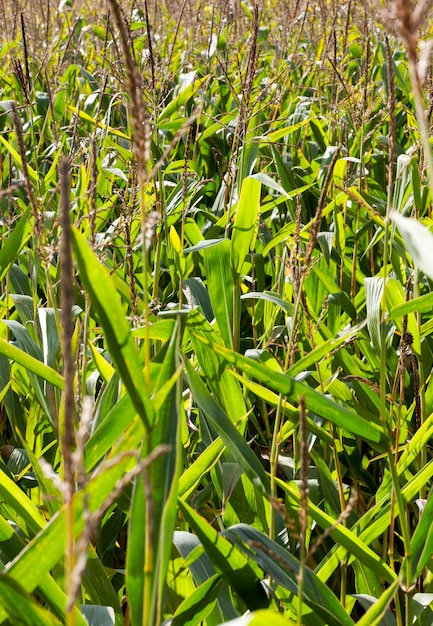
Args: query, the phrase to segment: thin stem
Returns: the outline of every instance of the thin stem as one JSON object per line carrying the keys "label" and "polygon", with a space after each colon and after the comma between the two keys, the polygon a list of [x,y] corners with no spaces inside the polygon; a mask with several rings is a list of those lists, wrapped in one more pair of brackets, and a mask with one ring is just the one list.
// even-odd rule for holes
{"label": "thin stem", "polygon": [[144,168],[139,168],[138,173],[138,188],[141,226],[142,242],[142,246],[141,250],[142,254],[143,288],[144,325],[145,329],[144,343],[145,369],[144,373],[148,393],[151,393],[150,367],[151,353],[151,345],[149,329],[150,315],[148,285],[149,265],[146,234],[147,228],[146,222],[147,220],[147,208],[146,197],[147,177],[144,172]]}
{"label": "thin stem", "polygon": [[[285,401],[282,395],[280,395],[278,401],[271,447],[270,454],[270,488],[271,496],[276,497],[276,480],[278,465],[278,460],[280,445],[280,434],[285,408]],[[270,510],[269,535],[271,539],[275,539],[275,510],[271,503]]]}
{"label": "thin stem", "polygon": [[308,525],[308,485],[309,465],[305,402],[304,398],[300,396],[299,403],[300,443],[300,459],[301,463],[300,490],[300,506],[299,511],[300,533],[300,562],[299,571],[297,579],[298,583],[298,600],[299,604],[297,616],[297,626],[302,626],[302,613],[304,584],[306,553],[306,536]]}
{"label": "thin stem", "polygon": [[234,277],[233,302],[233,350],[239,353],[240,343],[240,276],[236,273]]}
{"label": "thin stem", "polygon": [[420,84],[416,65],[414,60],[409,58],[408,66],[410,79],[413,91],[416,118],[423,148],[424,156],[426,163],[428,180],[431,193],[433,193],[433,160],[431,150],[430,138],[422,92],[422,88]]}
{"label": "thin stem", "polygon": [[75,416],[74,375],[74,369],[71,340],[73,332],[72,312],[73,300],[73,276],[70,238],[69,199],[70,182],[69,173],[69,159],[65,157],[60,160],[61,205],[62,240],[61,247],[61,265],[62,287],[61,296],[63,333],[62,337],[63,373],[65,382],[64,401],[63,431],[61,435],[61,443],[63,460],[64,482],[64,496],[66,527],[66,548],[65,552],[66,564],[66,587],[68,599],[67,610],[67,626],[75,626],[74,602],[72,600],[73,578],[75,563],[74,514],[73,496],[75,491],[75,485],[73,453],[75,442],[74,420]]}

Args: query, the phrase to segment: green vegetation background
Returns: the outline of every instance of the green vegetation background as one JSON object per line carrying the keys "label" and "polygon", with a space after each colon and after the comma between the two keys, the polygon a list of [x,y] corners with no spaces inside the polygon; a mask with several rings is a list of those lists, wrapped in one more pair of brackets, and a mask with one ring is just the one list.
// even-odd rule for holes
{"label": "green vegetation background", "polygon": [[174,2],[23,3],[4,0],[0,79],[0,405],[0,623],[16,625],[268,625],[433,624],[432,454],[433,386],[431,183],[430,125],[433,109],[429,57],[430,3],[395,0],[383,5],[352,1]]}

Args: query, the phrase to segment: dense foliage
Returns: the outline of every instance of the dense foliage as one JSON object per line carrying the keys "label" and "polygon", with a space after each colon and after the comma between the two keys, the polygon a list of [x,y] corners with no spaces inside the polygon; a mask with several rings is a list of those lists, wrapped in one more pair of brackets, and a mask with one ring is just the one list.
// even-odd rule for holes
{"label": "dense foliage", "polygon": [[0,624],[184,625],[261,624],[265,625],[433,624],[432,452],[433,404],[432,248],[428,140],[430,120],[428,67],[418,57],[417,37],[429,38],[428,13],[419,11],[417,22],[406,2],[391,2],[385,12],[354,1],[278,2],[147,2],[119,5],[114,1],[93,5],[2,3],[6,37],[2,42],[0,80],[1,235],[0,364]]}

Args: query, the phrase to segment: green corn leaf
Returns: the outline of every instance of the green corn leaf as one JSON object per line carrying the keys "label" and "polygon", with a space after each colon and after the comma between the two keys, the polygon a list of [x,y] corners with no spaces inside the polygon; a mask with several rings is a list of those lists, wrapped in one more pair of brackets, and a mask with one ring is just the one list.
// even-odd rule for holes
{"label": "green corn leaf", "polygon": [[[99,558],[94,547],[90,546],[88,550],[88,557],[86,569],[83,578],[83,584],[90,601],[94,607],[94,613],[99,612],[105,620],[94,624],[105,624],[109,618],[111,626],[121,626],[124,620],[118,597],[116,592],[110,580],[105,567]],[[99,607],[100,611],[95,610]],[[86,618],[88,614],[84,613]]]}
{"label": "green corn leaf", "polygon": [[385,614],[388,608],[388,606],[397,592],[399,587],[400,581],[398,577],[390,586],[388,589],[383,592],[378,600],[371,606],[357,623],[357,626],[376,626],[381,623],[382,618]]}
{"label": "green corn leaf", "polygon": [[134,337],[144,338],[148,334],[151,339],[159,340],[165,342],[169,341],[169,340],[172,335],[174,327],[174,320],[170,319],[159,319],[156,323],[152,323],[147,330],[145,327],[141,327],[131,330]]}
{"label": "green corn leaf", "polygon": [[45,521],[35,505],[15,482],[4,472],[0,468],[0,510],[6,519],[14,519],[24,533],[30,538],[37,534],[45,525]]}
{"label": "green corn leaf", "polygon": [[64,385],[64,381],[63,377],[50,367],[46,366],[43,362],[21,350],[4,339],[0,337],[0,353],[9,359],[23,366],[30,372],[41,378],[60,389],[63,389]]}
{"label": "green corn leaf", "polygon": [[231,264],[231,242],[228,240],[223,240],[216,245],[205,248],[201,251],[204,259],[209,296],[213,310],[221,335],[226,346],[232,347],[233,343],[233,312],[234,282]]}
{"label": "green corn leaf", "polygon": [[165,582],[168,566],[177,511],[178,483],[181,468],[180,431],[180,370],[178,366],[178,351],[180,339],[181,320],[177,320],[171,341],[164,355],[163,364],[156,382],[156,392],[153,398],[154,409],[156,417],[154,427],[148,437],[144,439],[143,453],[145,457],[159,446],[167,446],[167,453],[159,456],[147,471],[146,485],[141,476],[135,482],[131,507],[127,556],[127,586],[133,624],[148,624],[159,623]]}
{"label": "green corn leaf", "polygon": [[153,409],[149,399],[144,377],[129,324],[126,319],[120,303],[120,299],[109,273],[105,267],[101,265],[97,257],[77,229],[71,231],[74,250],[77,258],[81,278],[89,294],[92,305],[97,314],[105,335],[111,357],[128,391],[134,406],[147,428],[153,423]]}
{"label": "green corn leaf", "polygon": [[[204,551],[202,546],[197,536],[192,533],[184,531],[175,531],[173,538],[173,543],[177,550],[184,560],[185,565],[190,571],[193,577],[195,583],[197,587],[216,574],[215,569],[209,557]],[[212,614],[208,616],[207,621],[208,626],[219,626],[223,620],[237,617],[238,613],[234,607],[232,598],[227,583],[224,581],[222,587]],[[198,551],[200,551],[200,555],[196,556]]]}
{"label": "green corn leaf", "polygon": [[101,354],[93,344],[93,343],[89,341],[88,346],[92,355],[93,360],[103,380],[108,383],[112,376],[115,372],[115,370],[112,366]]}
{"label": "green corn leaf", "polygon": [[181,603],[174,614],[171,626],[198,626],[212,611],[216,602],[223,580],[219,574],[215,574],[203,583],[187,598]]}
{"label": "green corn leaf", "polygon": [[315,118],[315,115],[311,115],[300,121],[294,124],[288,125],[284,127],[269,133],[261,138],[262,141],[270,142],[272,143],[277,142],[288,135],[292,134],[308,124]]}
{"label": "green corn leaf", "polygon": [[212,526],[184,501],[179,500],[179,506],[185,519],[199,539],[211,561],[241,598],[248,608],[252,610],[266,607],[269,603],[263,587],[255,572],[244,555],[225,538],[216,531]]}
{"label": "green corn leaf", "polygon": [[130,396],[126,394],[120,399],[99,426],[95,429],[87,443],[85,451],[85,463],[88,471],[94,468],[101,459],[112,450],[113,446],[124,436],[129,443],[131,449],[139,447],[141,441],[145,432],[143,426],[142,420],[139,419],[133,406]]}
{"label": "green corn leaf", "polygon": [[[258,563],[265,573],[293,594],[298,594],[298,580],[300,564],[288,551],[254,527],[244,524],[236,524],[223,534],[230,539],[249,556]],[[305,566],[303,585],[303,602],[325,621],[322,623],[344,626],[353,626],[353,622],[337,598],[319,578],[309,568]]]}
{"label": "green corn leaf", "polygon": [[288,302],[284,300],[277,294],[271,292],[265,291],[263,292],[250,292],[242,295],[241,300],[255,299],[256,300],[264,300],[270,302],[283,309],[287,313],[291,313],[293,310],[293,304]]}
{"label": "green corn leaf", "polygon": [[240,274],[247,254],[254,247],[258,226],[258,220],[260,212],[260,203],[261,183],[256,178],[248,177],[243,180],[239,202],[233,227],[233,231],[231,241],[231,259],[233,271],[238,275]]}
{"label": "green corn leaf", "polygon": [[27,215],[23,215],[14,225],[11,233],[2,245],[0,252],[0,280],[2,280],[17,257],[22,248],[30,236],[31,230]]}
{"label": "green corn leaf", "polygon": [[[48,573],[41,577],[37,589],[38,594],[56,615],[63,621],[65,620],[65,608],[67,601],[66,595],[63,591]],[[19,555],[26,545],[24,541],[4,518],[0,515],[0,539],[1,549],[4,557],[11,561]],[[77,626],[86,626],[86,623],[76,608],[74,614]],[[0,602],[0,620],[6,619],[7,615],[4,605]]]}
{"label": "green corn leaf", "polygon": [[269,483],[262,465],[225,413],[215,401],[198,375],[186,359],[184,364],[191,390],[199,407],[210,421],[227,448],[239,464],[256,487],[262,491],[267,492],[269,489]]}
{"label": "green corn leaf", "polygon": [[[405,586],[409,588],[417,579],[433,554],[433,526],[432,522],[433,510],[433,491],[430,491],[427,501],[421,506],[420,518],[412,537],[411,541],[412,559],[412,581],[405,581]],[[402,565],[401,572],[405,573],[406,557]]]}
{"label": "green corn leaf", "polygon": [[2,608],[10,618],[10,623],[19,624],[25,626],[60,626],[61,622],[51,613],[39,606],[35,600],[25,591],[18,582],[6,574],[0,572],[0,603]]}
{"label": "green corn leaf", "polygon": [[[21,157],[17,151],[7,139],[0,133],[0,142],[3,144],[7,151],[11,156],[17,164],[20,169],[22,169],[22,161]],[[28,164],[27,167],[30,179],[34,182],[38,182],[39,178],[38,173]]]}
{"label": "green corn leaf", "polygon": [[364,326],[366,322],[361,322],[361,323],[351,327],[345,332],[339,333],[337,337],[329,339],[297,361],[287,372],[291,377],[294,377],[300,373],[309,369],[313,365],[319,362],[323,358],[341,346],[352,338],[357,336]]}
{"label": "green corn leaf", "polygon": [[130,433],[132,428],[136,433],[137,443],[141,441],[144,431],[142,421],[138,422],[138,418],[136,412],[129,395],[125,394],[115,405],[94,431],[86,444],[85,453],[85,463],[88,471],[94,468],[97,463],[109,452],[116,443],[125,433]]}
{"label": "green corn leaf", "polygon": [[[341,549],[341,554],[344,554],[345,550],[354,558],[356,558],[382,576],[387,581],[392,583],[395,579],[395,574],[392,570],[369,546],[365,537],[360,538],[356,529],[351,530],[339,523],[330,533],[338,545]],[[308,502],[309,514],[318,524],[321,528],[325,530],[334,526],[336,520],[310,501]],[[299,490],[293,486],[293,483],[288,483],[277,478],[276,481],[285,494],[292,507],[297,511],[300,506],[300,497]],[[328,576],[322,576],[322,566],[317,571],[322,580],[327,580]]]}
{"label": "green corn leaf", "polygon": [[[372,421],[368,421],[364,418],[335,403],[326,396],[288,376],[271,370],[264,365],[243,356],[216,343],[211,343],[205,333],[200,333],[199,338],[229,362],[249,376],[265,384],[276,392],[285,395],[289,399],[297,399],[304,396],[307,408],[344,429],[373,443],[380,449],[385,449],[387,438],[382,429]],[[190,332],[195,332],[191,327]]]}
{"label": "green corn leaf", "polygon": [[70,111],[75,115],[86,121],[91,123],[94,127],[98,127],[105,131],[107,134],[111,134],[118,137],[128,140],[131,138],[129,136],[120,130],[107,125],[91,116],[80,108],[68,103],[67,106]]}
{"label": "green corn leaf", "polygon": [[212,469],[219,459],[225,448],[225,446],[221,438],[219,437],[212,441],[212,442],[188,468],[186,468],[179,479],[179,498],[187,499],[196,488],[207,473]]}
{"label": "green corn leaf", "polygon": [[403,302],[392,307],[389,313],[389,319],[395,319],[399,317],[402,317],[411,313],[419,312],[433,308],[433,291],[422,296],[413,299],[406,302]]}
{"label": "green corn leaf", "polygon": [[206,380],[215,398],[222,406],[233,423],[237,423],[244,418],[247,412],[245,401],[241,387],[238,381],[234,379],[227,367],[224,359],[198,337],[203,332],[214,342],[222,344],[221,338],[204,317],[198,310],[193,310],[188,313],[187,322],[187,328],[196,331],[190,334],[191,342],[199,364]]}
{"label": "green corn leaf", "polygon": [[[366,611],[372,607],[377,603],[377,597],[373,596],[369,594],[361,594],[357,593],[352,595],[361,605],[365,611]],[[380,626],[396,626],[397,622],[395,617],[389,609],[385,609],[380,618],[379,622]],[[382,594],[379,592],[378,597]]]}
{"label": "green corn leaf", "polygon": [[158,118],[158,124],[160,124],[165,120],[173,115],[173,113],[178,114],[179,109],[187,103],[194,95],[198,91],[205,81],[207,81],[210,75],[206,75],[196,80],[191,84],[182,90],[180,94],[176,97],[172,99],[162,112],[160,114]]}
{"label": "green corn leaf", "polygon": [[378,597],[382,590],[379,577],[375,571],[365,566],[362,562],[356,560],[351,564],[355,575],[355,586],[357,594],[366,594],[373,597]]}
{"label": "green corn leaf", "polygon": [[[6,566],[6,572],[23,586],[28,593],[32,592],[40,583],[43,576],[52,570],[55,565],[63,559],[66,536],[65,512],[63,507],[47,524],[44,520],[38,523],[39,528],[43,525],[40,531],[14,560]],[[113,491],[118,482],[131,467],[131,456],[126,456],[118,462],[100,471],[89,483],[84,490],[76,493],[74,497],[74,535],[76,539],[84,528],[85,521],[82,514],[85,499],[89,513],[94,513],[104,504]],[[5,481],[3,475],[0,485]]]}
{"label": "green corn leaf", "polygon": [[[358,537],[361,542],[367,546],[371,545],[379,536],[389,528],[391,509],[391,496],[392,492],[390,488],[388,493],[359,519],[352,528],[352,533]],[[350,548],[346,551],[346,547],[341,540],[327,555],[321,562],[316,571],[322,580],[327,580],[343,560],[347,558],[347,552],[350,554],[349,563],[356,553],[355,547]],[[414,500],[419,492],[427,485],[433,475],[433,460],[426,465],[417,474],[402,487],[402,495],[405,502],[410,502]],[[375,566],[369,563],[364,556],[364,563],[378,573],[380,566],[384,574],[388,567],[383,568],[380,558]],[[396,506],[393,513],[396,518],[400,514]],[[384,575],[385,580],[391,582],[395,575],[391,577]]]}
{"label": "green corn leaf", "polygon": [[[400,282],[392,278],[387,278],[386,299],[386,309],[392,311],[405,304],[406,297],[404,288]],[[412,335],[412,348],[415,353],[419,355],[421,354],[420,336],[418,324],[414,312],[410,313],[407,313],[406,324],[406,331]],[[403,320],[394,317],[396,325],[401,334],[403,327]]]}

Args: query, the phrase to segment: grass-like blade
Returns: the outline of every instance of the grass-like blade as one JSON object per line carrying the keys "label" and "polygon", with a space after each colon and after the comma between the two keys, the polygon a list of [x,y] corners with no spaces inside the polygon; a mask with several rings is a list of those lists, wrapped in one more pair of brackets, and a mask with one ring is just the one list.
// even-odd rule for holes
{"label": "grass-like blade", "polygon": [[221,335],[226,346],[233,347],[233,314],[234,283],[231,262],[231,244],[229,240],[222,240],[221,243],[205,248],[201,251],[204,258],[206,273],[208,290],[213,310]]}
{"label": "grass-like blade", "polygon": [[193,310],[188,313],[187,324],[188,328],[194,328],[198,334],[190,334],[191,342],[203,375],[206,380],[210,390],[217,401],[223,408],[233,423],[237,423],[246,416],[247,411],[243,392],[240,384],[234,378],[226,367],[225,360],[207,345],[199,339],[199,334],[203,332],[209,336],[213,342],[222,344],[221,336],[217,332],[206,319],[198,310]]}
{"label": "grass-like blade", "polygon": [[215,401],[198,375],[186,359],[184,364],[191,390],[199,407],[210,421],[227,448],[231,453],[253,483],[259,490],[267,492],[269,489],[269,483],[262,465],[226,414]]}
{"label": "grass-like blade", "polygon": [[[185,565],[192,574],[196,586],[198,586],[216,574],[216,570],[209,557],[203,549],[198,537],[194,533],[183,531],[175,531],[173,538],[173,544],[184,560]],[[219,594],[216,605],[211,615],[208,616],[207,621],[208,626],[219,626],[226,619],[231,619],[237,617],[238,613],[234,606],[227,583],[224,582]],[[197,549],[201,552],[197,557]]]}
{"label": "grass-like blade", "polygon": [[203,583],[187,598],[180,604],[173,617],[172,626],[198,626],[209,614],[213,609],[217,599],[223,580],[219,574],[215,574]]}
{"label": "grass-like blade", "polygon": [[211,443],[189,467],[184,470],[179,480],[179,497],[186,499],[196,488],[208,471],[210,471],[220,457],[225,448],[222,438],[218,437]]}
{"label": "grass-like blade", "polygon": [[10,623],[19,624],[23,626],[60,626],[61,622],[51,613],[37,604],[37,603],[21,586],[16,580],[4,573],[0,573],[0,604],[10,619]]}
{"label": "grass-like blade", "polygon": [[383,592],[378,600],[371,606],[357,623],[358,626],[370,626],[376,624],[380,624],[380,620],[386,612],[389,604],[397,592],[399,587],[400,581],[398,577],[390,586],[388,589]]}
{"label": "grass-like blade", "polygon": [[162,367],[155,385],[156,391],[152,400],[155,412],[155,421],[153,429],[144,440],[142,453],[144,458],[159,446],[166,446],[166,452],[155,459],[146,472],[146,479],[140,476],[135,483],[130,513],[129,538],[127,553],[127,583],[132,620],[132,624],[160,624],[165,579],[167,572],[177,511],[178,481],[181,467],[180,432],[180,369],[178,365],[178,350],[180,338],[180,319],[176,324],[172,338],[164,356]]}
{"label": "grass-like blade", "polygon": [[[238,524],[223,533],[239,547],[243,547],[247,555],[258,563],[265,573],[282,586],[294,594],[298,593],[300,563],[288,551],[254,527],[244,524]],[[323,624],[330,624],[342,626],[353,626],[353,621],[333,593],[314,573],[310,568],[304,567],[303,602],[324,620]]]}
{"label": "grass-like blade", "polygon": [[389,319],[393,319],[407,315],[411,313],[418,312],[430,309],[433,307],[433,292],[429,293],[397,305],[392,308],[389,313]]}
{"label": "grass-like blade", "polygon": [[71,231],[73,246],[78,263],[81,278],[89,294],[92,306],[97,315],[103,329],[111,357],[137,411],[148,428],[153,421],[153,411],[146,387],[142,369],[129,324],[126,319],[121,305],[119,296],[108,271],[99,261],[97,257],[78,230],[72,229]]}
{"label": "grass-like blade", "polygon": [[[265,384],[277,393],[281,393],[291,399],[305,398],[307,408],[351,433],[373,443],[378,449],[382,450],[386,448],[387,437],[381,428],[372,421],[366,419],[339,405],[314,389],[288,376],[269,369],[264,365],[237,353],[221,345],[209,342],[208,338],[204,333],[200,335],[201,340],[211,346],[213,350],[225,358],[229,362],[249,376]],[[189,332],[195,332],[192,327]]]}
{"label": "grass-like blade", "polygon": [[[6,567],[6,572],[23,586],[27,592],[32,592],[40,583],[43,576],[49,572],[63,559],[66,533],[65,513],[64,508],[47,523],[43,519],[43,526],[40,531],[21,553],[10,563]],[[115,488],[119,480],[125,476],[131,465],[131,456],[125,456],[122,460],[106,468],[92,479],[83,491],[77,492],[74,497],[74,535],[76,539],[84,528],[85,522],[82,513],[85,501],[89,513],[94,513],[104,504]]]}
{"label": "grass-like blade", "polygon": [[[43,599],[46,605],[50,607],[51,611],[61,619],[65,620],[65,608],[67,600],[65,593],[47,572],[40,580],[37,589],[38,596]],[[25,548],[25,542],[5,519],[0,514],[0,540],[3,557],[10,561],[17,557],[21,551]],[[86,626],[86,622],[77,609],[75,609],[74,614],[77,626]],[[0,604],[0,620],[4,620],[7,616],[4,605]]]}
{"label": "grass-like blade", "polygon": [[30,372],[41,378],[60,389],[63,389],[64,383],[64,379],[60,374],[50,367],[46,365],[41,361],[23,351],[4,339],[0,337],[0,353],[9,359],[23,366]]}
{"label": "grass-like blade", "polygon": [[23,491],[4,471],[0,469],[0,510],[7,519],[13,519],[18,523],[22,531],[30,538],[37,534],[44,526],[45,521],[35,504]]}
{"label": "grass-like blade", "polygon": [[[392,582],[396,579],[393,571],[369,545],[360,537],[355,529],[351,530],[342,524],[335,525],[335,519],[329,515],[319,507],[310,501],[308,505],[309,510],[309,514],[323,530],[332,528],[330,533],[343,554],[345,549],[351,556],[372,569],[384,579],[388,582]],[[281,489],[285,492],[291,506],[297,511],[300,506],[300,496],[299,491],[291,484],[276,478],[276,481]],[[322,580],[326,580],[327,576],[321,574],[321,567],[318,571]]]}
{"label": "grass-like blade", "polygon": [[[433,509],[433,491],[431,491],[426,501],[421,508],[420,518],[411,540],[412,558],[412,574],[413,580],[406,582],[406,586],[410,587],[422,571],[433,554],[433,527],[432,523]],[[405,573],[405,562],[403,562],[401,571]]]}
{"label": "grass-like blade", "polygon": [[263,587],[254,570],[248,561],[247,557],[243,555],[241,551],[220,534],[186,502],[179,500],[179,506],[185,519],[198,538],[205,549],[207,555],[232,587],[239,595],[248,608],[252,610],[266,607],[269,602]]}
{"label": "grass-like blade", "polygon": [[178,116],[178,109],[183,106],[190,100],[203,84],[210,77],[207,75],[196,80],[182,90],[180,94],[175,98],[173,98],[160,114],[158,118],[158,124],[162,123],[165,119],[169,118],[175,111]]}
{"label": "grass-like blade", "polygon": [[0,280],[2,280],[12,264],[15,260],[27,239],[29,238],[31,231],[27,215],[23,215],[16,223],[10,235],[2,245],[0,252]]}
{"label": "grass-like blade", "polygon": [[[85,456],[86,467],[89,472],[112,448],[124,433],[127,432],[134,420],[138,423],[138,416],[136,419],[136,412],[129,395],[125,394],[116,404],[101,423],[92,434],[86,445]],[[138,430],[138,436],[140,440],[144,432],[142,421],[134,427]]]}
{"label": "grass-like blade", "polygon": [[251,177],[246,177],[242,183],[241,193],[236,215],[234,222],[231,243],[231,253],[233,272],[240,275],[245,258],[251,248],[253,249],[258,227],[258,221],[260,210],[260,200],[261,184],[259,180]]}
{"label": "grass-like blade", "polygon": [[[14,160],[20,169],[22,169],[22,160],[20,155],[10,142],[2,135],[0,135],[0,141],[6,149],[6,153],[11,155]],[[38,173],[29,165],[27,165],[27,168],[30,179],[34,182],[38,182],[39,178]]]}

